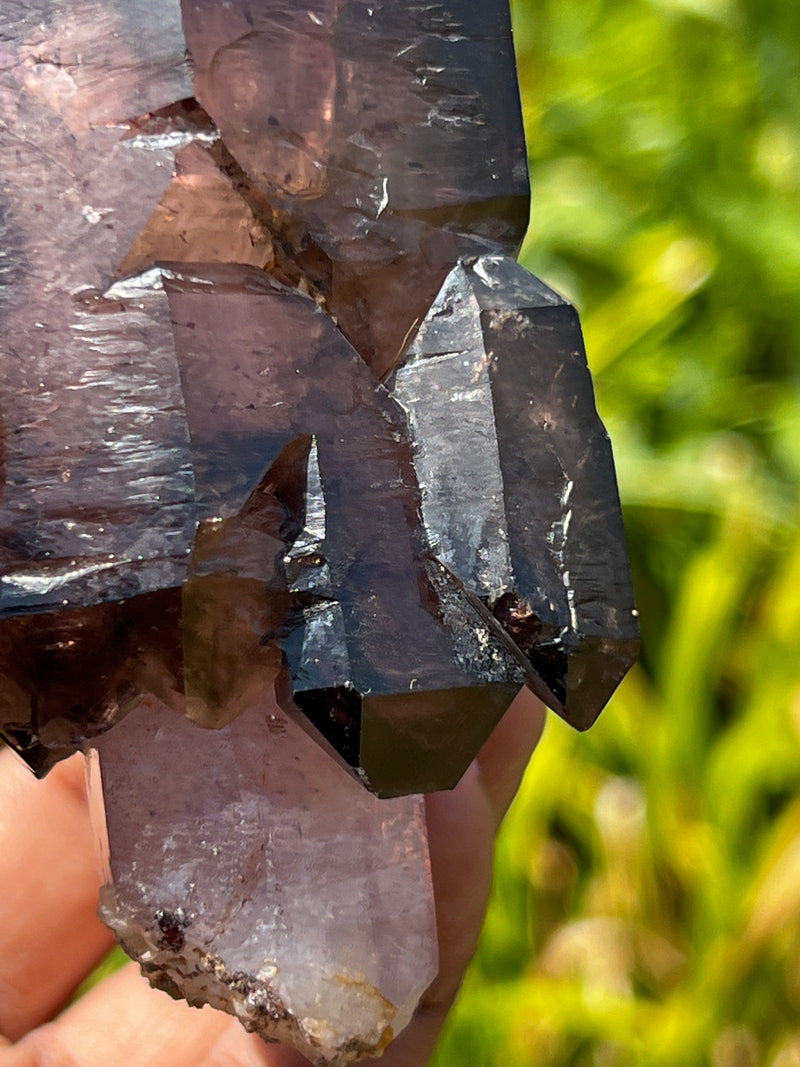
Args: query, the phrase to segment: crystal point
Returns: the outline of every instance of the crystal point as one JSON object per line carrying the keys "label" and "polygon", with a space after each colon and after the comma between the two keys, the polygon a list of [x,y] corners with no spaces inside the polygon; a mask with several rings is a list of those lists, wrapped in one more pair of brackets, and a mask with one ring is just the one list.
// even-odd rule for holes
{"label": "crystal point", "polygon": [[[383,796],[453,787],[525,679],[512,657],[498,653],[488,666],[463,649],[463,633],[450,625],[438,592],[428,575],[420,532],[412,519],[421,507],[404,413],[314,301],[248,268],[190,266],[167,278],[201,508],[227,513],[240,506],[256,472],[292,440],[314,441],[313,463],[299,478],[314,490],[318,541],[311,556],[296,556],[296,542],[286,543],[292,576],[306,558],[301,590],[295,579],[292,606],[284,621],[282,645],[292,678],[294,702],[372,788]],[[225,344],[231,363],[221,367],[216,354]]]}
{"label": "crystal point", "polygon": [[423,516],[429,538],[455,576],[488,607],[528,663],[531,687],[552,707],[580,729],[590,726],[638,654],[638,627],[610,443],[596,412],[577,314],[566,301],[508,257],[494,254],[461,261],[449,275],[394,378],[394,394],[409,411],[417,442],[415,466],[423,494]]}
{"label": "crystal point", "polygon": [[382,1051],[389,1038],[407,1024],[418,998],[437,972],[436,942],[423,806],[419,797],[380,801],[351,779],[269,699],[218,731],[201,730],[159,705],[139,706],[120,726],[97,741],[94,776],[102,836],[108,835],[108,884],[101,899],[101,914],[155,985],[196,1005],[208,1003],[234,1013],[245,1026],[266,1038],[294,1044],[315,1063],[335,1067]]}

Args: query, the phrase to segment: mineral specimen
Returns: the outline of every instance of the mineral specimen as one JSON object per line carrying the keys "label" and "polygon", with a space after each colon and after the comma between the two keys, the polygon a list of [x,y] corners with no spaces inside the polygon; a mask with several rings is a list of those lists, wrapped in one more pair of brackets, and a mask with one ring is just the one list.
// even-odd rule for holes
{"label": "mineral specimen", "polygon": [[[96,746],[103,780],[113,883],[102,904],[107,920],[162,987],[229,1008],[265,1034],[296,1041],[325,1063],[375,1051],[408,1017],[431,966],[393,968],[400,906],[411,947],[430,925],[429,889],[417,801],[378,800],[454,786],[523,684],[580,729],[591,724],[635,657],[638,633],[610,447],[597,415],[575,310],[511,259],[529,218],[527,168],[506,0],[436,4],[365,0],[316,0],[296,8],[276,0],[34,0],[4,9],[0,53],[0,294],[4,487],[0,510],[0,734],[41,774],[78,747]],[[362,867],[323,877],[316,856],[333,864],[346,825]],[[286,929],[264,918],[296,891],[325,923],[293,910]],[[378,946],[356,935],[365,897],[374,902]],[[395,868],[402,904],[387,892]]]}
{"label": "mineral specimen", "polygon": [[[1,294],[8,343],[4,373],[6,437],[0,641],[3,733],[40,773],[153,693],[207,726],[224,724],[275,679],[274,645],[287,661],[280,690],[377,793],[393,794],[452,786],[524,681],[578,727],[590,725],[635,655],[637,632],[609,446],[595,411],[576,318],[569,306],[505,257],[521,235],[527,211],[527,181],[506,11],[500,2],[478,11],[336,2],[290,13],[279,3],[217,4],[160,5],[157,19],[107,2],[92,19],[33,5],[9,21],[16,53],[4,67],[7,279]],[[292,548],[309,503],[304,470],[312,441],[325,521],[321,541],[305,556]],[[232,559],[219,523],[235,524],[249,560]],[[122,45],[121,28],[139,17],[150,31]],[[96,644],[105,644],[104,669],[85,682]],[[259,519],[258,548],[253,520],[235,519],[244,502]],[[283,483],[277,497],[269,480],[280,455]],[[190,86],[182,33],[186,34],[195,79]]]}
{"label": "mineral specimen", "polygon": [[581,729],[591,725],[636,656],[638,636],[610,444],[595,411],[577,314],[563,299],[506,256],[491,254],[459,262],[448,276],[397,373],[394,395],[408,410],[414,439],[418,442],[415,459],[427,535],[433,551],[465,587],[486,603],[534,668],[530,685],[546,703]]}

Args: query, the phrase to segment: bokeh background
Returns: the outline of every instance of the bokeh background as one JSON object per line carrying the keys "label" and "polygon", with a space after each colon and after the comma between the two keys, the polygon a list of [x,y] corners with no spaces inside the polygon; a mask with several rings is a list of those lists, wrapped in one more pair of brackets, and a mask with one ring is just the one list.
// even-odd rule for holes
{"label": "bokeh background", "polygon": [[500,838],[495,890],[481,945],[436,1057],[437,1067],[800,1067],[800,298],[800,5],[790,0],[518,0],[513,4],[535,198],[531,230],[521,255],[525,264],[576,303],[582,316],[599,408],[614,441],[643,632],[643,657],[591,732],[580,737],[553,717]]}

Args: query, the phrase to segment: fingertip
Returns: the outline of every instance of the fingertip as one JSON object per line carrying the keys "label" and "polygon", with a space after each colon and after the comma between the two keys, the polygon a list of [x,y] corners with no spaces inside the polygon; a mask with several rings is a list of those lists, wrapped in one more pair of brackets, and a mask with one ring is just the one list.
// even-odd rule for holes
{"label": "fingertip", "polygon": [[268,1044],[256,1035],[247,1033],[236,1020],[231,1020],[227,1028],[198,1067],[310,1067],[310,1061],[295,1050],[284,1045]]}
{"label": "fingertip", "polygon": [[424,998],[423,1009],[431,1010],[450,1003],[454,997],[465,969],[474,952],[480,932],[491,886],[494,828],[493,815],[481,785],[479,769],[474,761],[455,789],[427,795],[425,799],[440,952],[439,974]]}
{"label": "fingertip", "polygon": [[74,757],[54,769],[43,781],[38,781],[12,752],[0,751],[0,853],[5,859],[0,871],[0,1031],[13,1042],[61,1008],[84,977],[106,953],[114,938],[95,915],[100,881],[95,845],[90,826],[83,782],[83,757]]}

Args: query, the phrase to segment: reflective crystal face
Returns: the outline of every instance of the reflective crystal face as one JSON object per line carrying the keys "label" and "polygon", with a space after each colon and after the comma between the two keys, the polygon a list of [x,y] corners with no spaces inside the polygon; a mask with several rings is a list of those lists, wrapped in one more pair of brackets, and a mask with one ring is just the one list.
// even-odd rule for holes
{"label": "reflective crystal face", "polygon": [[493,253],[460,262],[453,268],[408,350],[394,381],[394,395],[409,412],[426,535],[442,563],[485,605],[524,655],[530,687],[549,705],[580,729],[590,726],[637,655],[638,630],[609,440],[596,414],[577,313],[563,299],[506,256]]}

